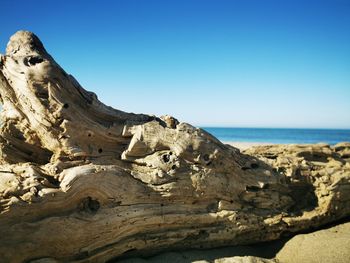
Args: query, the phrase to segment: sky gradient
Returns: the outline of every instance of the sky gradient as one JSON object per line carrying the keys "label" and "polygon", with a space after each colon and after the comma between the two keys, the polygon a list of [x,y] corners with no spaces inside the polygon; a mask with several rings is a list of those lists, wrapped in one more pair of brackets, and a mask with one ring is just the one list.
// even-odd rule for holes
{"label": "sky gradient", "polygon": [[9,37],[18,30],[31,30],[41,38],[47,50],[66,71],[76,77],[83,87],[96,93],[102,102],[124,111],[159,115],[170,114],[183,121],[199,126],[327,128],[350,128],[350,1],[343,0],[315,1],[224,0],[150,1],[143,0],[89,1],[23,1],[1,0],[0,53],[4,53]]}

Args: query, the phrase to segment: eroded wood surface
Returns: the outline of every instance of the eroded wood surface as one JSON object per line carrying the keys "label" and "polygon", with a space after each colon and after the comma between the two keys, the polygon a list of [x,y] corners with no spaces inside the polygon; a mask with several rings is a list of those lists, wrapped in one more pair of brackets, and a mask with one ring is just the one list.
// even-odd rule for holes
{"label": "eroded wood surface", "polygon": [[54,262],[103,262],[128,253],[145,253],[165,249],[243,244],[275,239],[286,233],[309,229],[350,215],[350,143],[343,143],[332,147],[320,144],[316,145],[263,146],[249,149],[242,153],[238,149],[222,143],[204,131],[167,115],[160,117],[122,112],[102,104],[94,94],[83,89],[75,79],[61,68],[46,51],[39,39],[32,33],[20,30],[11,38],[4,55],[0,59],[0,92],[2,105],[0,139],[0,253],[3,262],[24,262],[45,259]]}

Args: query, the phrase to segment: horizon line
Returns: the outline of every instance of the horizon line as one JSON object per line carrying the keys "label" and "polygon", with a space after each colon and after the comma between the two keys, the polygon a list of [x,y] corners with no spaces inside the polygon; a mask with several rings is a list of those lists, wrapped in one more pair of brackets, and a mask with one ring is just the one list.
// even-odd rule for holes
{"label": "horizon line", "polygon": [[280,127],[274,126],[276,127],[268,126],[235,126],[219,125],[215,126],[211,125],[194,125],[194,126],[202,128],[226,128],[245,129],[299,129],[318,130],[350,130],[350,127],[344,128],[337,128],[331,127],[333,128],[325,127]]}

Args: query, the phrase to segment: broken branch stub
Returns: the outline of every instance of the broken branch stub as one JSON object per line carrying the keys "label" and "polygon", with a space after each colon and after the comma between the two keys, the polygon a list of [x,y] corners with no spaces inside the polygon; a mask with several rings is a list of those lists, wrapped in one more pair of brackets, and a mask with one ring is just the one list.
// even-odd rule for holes
{"label": "broken branch stub", "polygon": [[33,261],[46,258],[53,261],[102,262],[129,253],[148,253],[155,250],[196,247],[209,247],[233,244],[243,244],[276,239],[285,233],[309,229],[350,215],[350,167],[349,160],[350,144],[344,143],[331,147],[327,145],[292,146],[268,146],[251,149],[243,153],[233,147],[224,144],[206,132],[167,115],[159,118],[149,115],[126,113],[107,106],[100,102],[94,94],[83,89],[75,79],[61,68],[46,51],[40,40],[32,32],[20,31],[11,37],[4,56],[0,60],[0,92],[2,105],[0,139],[0,254],[5,262]]}

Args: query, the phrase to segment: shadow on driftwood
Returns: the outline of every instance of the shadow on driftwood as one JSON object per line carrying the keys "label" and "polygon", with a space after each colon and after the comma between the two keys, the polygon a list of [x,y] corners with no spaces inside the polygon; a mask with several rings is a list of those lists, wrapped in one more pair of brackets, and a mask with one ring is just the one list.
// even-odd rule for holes
{"label": "shadow on driftwood", "polygon": [[140,255],[136,256],[131,253],[115,259],[110,260],[109,262],[114,263],[147,263],[145,262],[160,263],[164,262],[173,263],[177,262],[190,263],[197,261],[213,262],[217,259],[237,257],[244,257],[248,256],[261,258],[264,259],[274,259],[288,241],[298,234],[308,234],[320,230],[327,230],[339,224],[348,223],[350,222],[350,217],[346,217],[346,218],[327,224],[321,227],[317,227],[295,233],[291,233],[289,232],[283,233],[281,238],[277,240],[247,245],[226,247],[207,249],[198,249],[164,252],[157,255],[158,251],[149,252],[149,254],[141,256]]}

